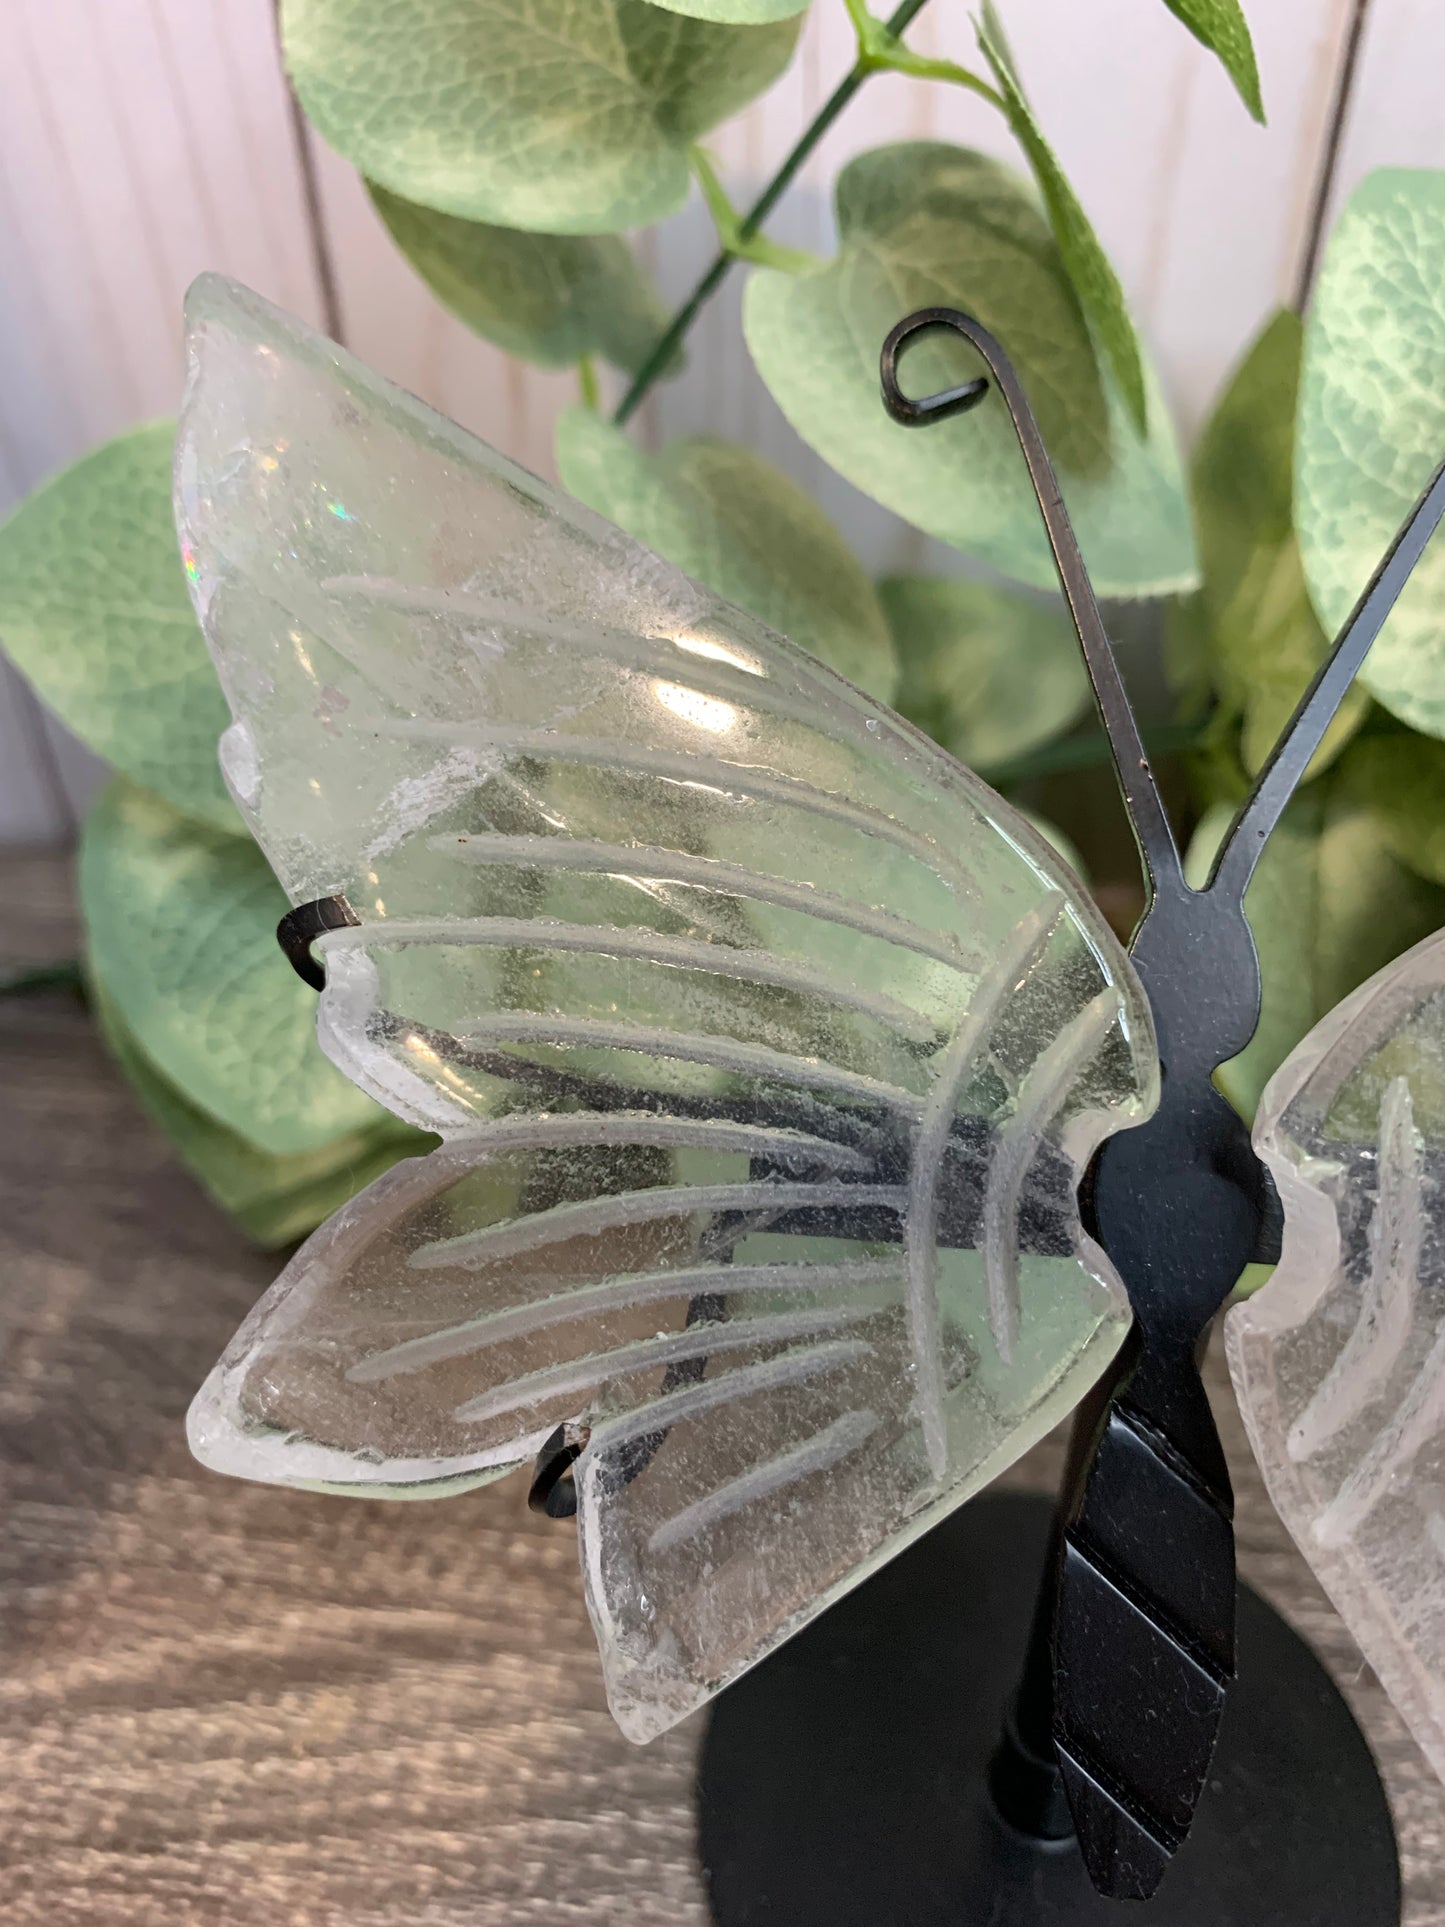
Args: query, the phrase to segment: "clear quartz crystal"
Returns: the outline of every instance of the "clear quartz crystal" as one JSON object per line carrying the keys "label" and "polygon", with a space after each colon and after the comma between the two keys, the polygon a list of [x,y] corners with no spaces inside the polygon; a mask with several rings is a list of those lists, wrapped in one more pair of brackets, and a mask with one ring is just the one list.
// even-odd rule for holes
{"label": "clear quartz crystal", "polygon": [[1255,1145],[1274,1175],[1286,1215],[1282,1261],[1267,1286],[1228,1316],[1230,1369],[1255,1453],[1280,1514],[1430,1759],[1445,1778],[1445,1192],[1445,933],[1438,933],[1386,968],[1332,1012],[1294,1052],[1264,1093],[1255,1129]]}
{"label": "clear quartz crystal", "polygon": [[1142,988],[1078,881],[1016,812],[933,745],[815,661],[246,291],[208,277],[189,302],[190,380],[177,453],[177,518],[196,603],[235,717],[222,752],[235,797],[293,901],[344,892],[361,921],[325,938],[319,1035],[333,1061],[382,1103],[447,1140],[433,1156],[399,1165],[317,1232],[247,1321],[194,1402],[191,1444],[206,1464],[242,1476],[403,1497],[460,1488],[528,1463],[559,1426],[576,1446],[581,1564],[615,1714],[641,1740],[679,1719],[991,1478],[1074,1405],[1122,1342],[1128,1306],[1074,1204],[1078,1175],[1102,1136],[1145,1117],[1158,1094],[1154,1041]]}

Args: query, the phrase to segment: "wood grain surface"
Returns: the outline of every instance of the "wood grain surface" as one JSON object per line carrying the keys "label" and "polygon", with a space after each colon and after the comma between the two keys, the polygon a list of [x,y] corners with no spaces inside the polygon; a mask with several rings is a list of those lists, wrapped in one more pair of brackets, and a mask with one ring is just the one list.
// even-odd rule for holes
{"label": "wood grain surface", "polygon": [[[699,1927],[708,1915],[694,1856],[691,1789],[698,1720],[644,1750],[624,1742],[607,1715],[569,1527],[532,1518],[515,1479],[437,1504],[364,1503],[224,1482],[188,1459],[182,1421],[192,1392],[277,1265],[246,1246],[173,1159],[105,1055],[79,999],[52,994],[0,1002],[0,1919],[8,1927],[188,1927],[195,1922],[252,1927],[524,1927],[524,1923]],[[1241,1569],[1316,1647],[1352,1701],[1384,1767],[1402,1843],[1409,1927],[1445,1927],[1445,1796],[1268,1507],[1216,1357],[1211,1375],[1238,1492]],[[0,861],[0,959],[60,956],[74,945],[67,884],[53,858]],[[1030,1455],[1011,1481],[1041,1488],[1057,1477],[1058,1440]]]}

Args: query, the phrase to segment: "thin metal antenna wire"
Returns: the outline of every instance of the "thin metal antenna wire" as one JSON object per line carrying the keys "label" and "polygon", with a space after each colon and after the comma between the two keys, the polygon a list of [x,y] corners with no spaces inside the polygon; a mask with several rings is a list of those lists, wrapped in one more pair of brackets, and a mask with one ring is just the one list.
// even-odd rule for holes
{"label": "thin metal antenna wire", "polygon": [[983,358],[1007,406],[1035,493],[1061,585],[1075,627],[1152,895],[1160,885],[1184,888],[1179,853],[1067,511],[1035,417],[1014,368],[995,337],[973,318],[959,310],[944,307],[919,310],[897,324],[886,339],[879,364],[884,402],[893,419],[910,427],[934,422],[977,405],[988,386],[981,378],[916,401],[899,387],[898,364],[903,348],[926,334],[948,331],[963,336]]}
{"label": "thin metal antenna wire", "polygon": [[1445,464],[1441,463],[1395,538],[1272,751],[1225,839],[1206,889],[1209,894],[1241,901],[1267,839],[1299,784],[1354,677],[1445,514]]}

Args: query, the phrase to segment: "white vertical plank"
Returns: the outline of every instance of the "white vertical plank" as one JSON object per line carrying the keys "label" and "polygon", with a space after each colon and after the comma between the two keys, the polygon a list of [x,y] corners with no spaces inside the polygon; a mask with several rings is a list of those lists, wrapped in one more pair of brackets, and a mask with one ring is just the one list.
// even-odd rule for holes
{"label": "white vertical plank", "polygon": [[311,138],[325,223],[333,255],[345,345],[368,364],[538,473],[553,479],[552,438],[556,415],[579,394],[575,373],[527,369],[444,312],[392,242],[355,170],[312,134]]}
{"label": "white vertical plank", "polygon": [[[256,0],[6,0],[0,8],[0,513],[56,469],[129,424],[174,411],[181,383],[181,302],[187,283],[207,267],[230,272],[313,321],[319,316],[318,296],[269,4]],[[23,698],[8,667],[0,681],[0,841],[63,839],[101,774],[97,761]]]}
{"label": "white vertical plank", "polygon": [[236,273],[292,308],[314,316],[316,300],[280,76],[271,52],[268,10],[208,0],[185,6],[166,0],[10,0],[4,14],[5,96],[0,122],[0,177],[7,183],[7,255],[23,294],[16,303],[32,355],[51,372],[43,403],[50,432],[29,458],[43,473],[132,422],[174,409],[180,386],[180,301],[189,280],[208,266]]}
{"label": "white vertical plank", "polygon": [[1445,110],[1442,106],[1441,76],[1445,69],[1445,10],[1437,0],[1370,0],[1325,220],[1326,235],[1352,191],[1369,172],[1384,166],[1445,168]]}
{"label": "white vertical plank", "polygon": [[1191,437],[1243,351],[1276,308],[1293,303],[1308,237],[1315,189],[1349,25],[1350,0],[1273,0],[1250,9],[1269,126],[1261,130],[1246,120],[1221,67],[1209,59],[1194,61],[1179,109],[1181,132],[1173,183],[1158,207],[1157,257],[1140,303],[1142,324],[1159,347],[1182,426]]}

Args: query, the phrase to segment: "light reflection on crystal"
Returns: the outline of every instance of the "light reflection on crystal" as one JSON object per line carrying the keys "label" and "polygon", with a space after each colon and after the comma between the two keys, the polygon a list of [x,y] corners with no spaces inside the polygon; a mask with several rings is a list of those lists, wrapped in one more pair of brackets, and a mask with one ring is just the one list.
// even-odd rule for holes
{"label": "light reflection on crystal", "polygon": [[739,713],[731,704],[684,686],[660,680],[652,685],[658,701],[685,721],[714,734],[725,733],[735,726]]}

